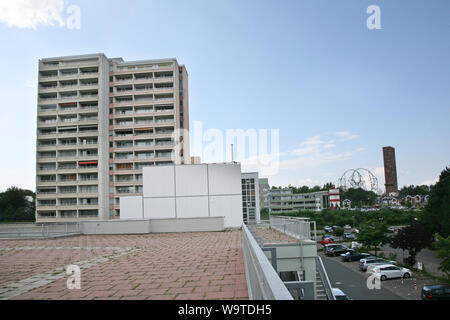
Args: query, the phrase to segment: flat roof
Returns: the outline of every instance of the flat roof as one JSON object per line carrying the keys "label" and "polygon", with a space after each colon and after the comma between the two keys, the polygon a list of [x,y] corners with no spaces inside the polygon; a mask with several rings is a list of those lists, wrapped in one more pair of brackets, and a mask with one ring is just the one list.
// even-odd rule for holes
{"label": "flat roof", "polygon": [[[45,240],[0,240],[0,298],[13,299],[136,299],[142,300],[181,299],[248,299],[248,294],[243,255],[241,229],[223,232],[168,233],[137,235],[87,235]],[[64,267],[70,264],[78,265],[81,269],[81,290],[67,289],[67,277]]]}

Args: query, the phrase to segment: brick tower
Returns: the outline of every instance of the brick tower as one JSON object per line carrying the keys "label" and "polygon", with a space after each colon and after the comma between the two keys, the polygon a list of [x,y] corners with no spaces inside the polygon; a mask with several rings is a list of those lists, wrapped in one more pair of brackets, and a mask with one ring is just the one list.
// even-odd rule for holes
{"label": "brick tower", "polygon": [[384,169],[385,177],[385,182],[386,194],[388,195],[393,192],[398,193],[397,176],[396,168],[395,151],[394,147],[387,146],[383,148]]}

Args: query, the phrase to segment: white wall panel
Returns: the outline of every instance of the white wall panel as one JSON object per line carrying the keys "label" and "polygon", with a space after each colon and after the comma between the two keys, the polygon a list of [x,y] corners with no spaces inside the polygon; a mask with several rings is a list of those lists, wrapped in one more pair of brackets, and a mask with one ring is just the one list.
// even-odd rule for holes
{"label": "white wall panel", "polygon": [[203,217],[208,217],[208,196],[202,196],[200,197],[177,197],[176,200],[177,218]]}
{"label": "white wall panel", "polygon": [[175,218],[175,198],[144,198],[144,219],[165,218]]}
{"label": "white wall panel", "polygon": [[174,166],[151,166],[143,168],[143,197],[168,197],[175,195],[174,168]]}
{"label": "white wall panel", "polygon": [[241,227],[243,222],[242,207],[242,195],[233,195],[229,196],[225,195],[226,196],[210,196],[210,208],[211,216],[225,216],[224,225],[227,228],[232,228]]}
{"label": "white wall panel", "polygon": [[127,197],[120,197],[120,206],[121,210],[120,215],[120,219],[124,220],[133,219],[143,219],[143,215],[142,204],[143,201],[141,196],[129,196]]}
{"label": "white wall panel", "polygon": [[175,166],[176,188],[176,196],[191,196],[208,195],[207,165],[206,164],[202,165],[183,165]]}
{"label": "white wall panel", "polygon": [[237,194],[241,195],[241,168],[240,164],[208,164],[209,188],[209,194],[212,195]]}

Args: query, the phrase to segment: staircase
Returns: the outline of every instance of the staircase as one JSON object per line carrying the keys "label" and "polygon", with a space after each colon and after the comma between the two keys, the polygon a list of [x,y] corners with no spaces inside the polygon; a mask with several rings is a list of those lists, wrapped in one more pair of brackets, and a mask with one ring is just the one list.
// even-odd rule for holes
{"label": "staircase", "polygon": [[316,294],[316,300],[328,300],[327,297],[326,293],[322,280],[318,271],[316,271],[316,278],[315,282]]}

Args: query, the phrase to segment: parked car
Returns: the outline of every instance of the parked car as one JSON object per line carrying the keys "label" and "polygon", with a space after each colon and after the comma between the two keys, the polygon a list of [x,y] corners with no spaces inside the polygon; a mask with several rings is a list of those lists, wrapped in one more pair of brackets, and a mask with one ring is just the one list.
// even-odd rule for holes
{"label": "parked car", "polygon": [[333,240],[334,240],[334,237],[331,235],[323,235],[322,238],[322,240],[326,238]]}
{"label": "parked car", "polygon": [[333,239],[329,238],[325,238],[323,239],[319,242],[323,245],[333,244],[331,243],[333,243]]}
{"label": "parked car", "polygon": [[325,244],[324,247],[324,253],[328,255],[328,251],[335,247],[341,246],[343,245],[337,244]]}
{"label": "parked car", "polygon": [[422,300],[450,300],[450,285],[442,284],[436,284],[432,285],[426,285],[422,288],[421,295]]}
{"label": "parked car", "polygon": [[353,228],[351,226],[347,224],[347,225],[344,226],[344,229],[346,230],[350,230]]}
{"label": "parked car", "polygon": [[368,273],[372,273],[374,268],[384,264],[396,265],[397,264],[392,262],[394,261],[388,261],[387,260],[377,263],[373,263],[368,265],[367,268],[366,272]]}
{"label": "parked car", "polygon": [[351,244],[351,248],[353,249],[357,249],[362,247],[362,244],[355,241],[352,241]]}
{"label": "parked car", "polygon": [[379,265],[373,268],[372,273],[373,274],[374,274],[376,278],[380,279],[382,281],[393,278],[410,278],[412,275],[411,270],[393,265],[391,264],[382,264],[384,265]]}
{"label": "parked car", "polygon": [[346,262],[354,261],[358,261],[362,259],[371,257],[371,255],[367,253],[364,253],[356,252],[353,250],[349,251],[347,253],[341,254],[342,260]]}
{"label": "parked car", "polygon": [[354,239],[357,237],[351,233],[344,233],[344,239],[351,240],[349,239]]}
{"label": "parked car", "polygon": [[331,233],[333,232],[333,228],[329,226],[325,226],[324,229],[324,231]]}
{"label": "parked car", "polygon": [[353,249],[351,249],[346,246],[342,245],[335,247],[328,250],[327,253],[328,256],[338,256],[351,250]]}
{"label": "parked car", "polygon": [[337,288],[332,288],[332,292],[336,300],[350,300],[347,296],[341,289]]}
{"label": "parked car", "polygon": [[390,261],[380,258],[371,258],[369,259],[365,258],[360,260],[359,267],[360,270],[365,272],[370,265],[375,265],[375,264],[379,266],[379,265],[388,264],[394,265],[397,263],[394,261]]}

